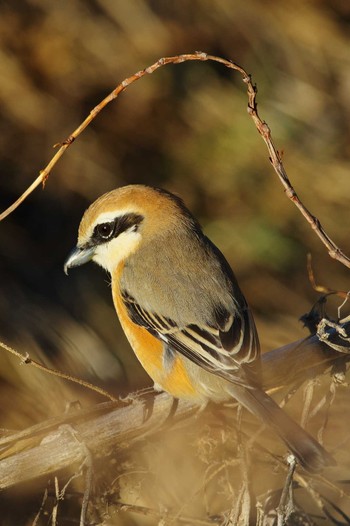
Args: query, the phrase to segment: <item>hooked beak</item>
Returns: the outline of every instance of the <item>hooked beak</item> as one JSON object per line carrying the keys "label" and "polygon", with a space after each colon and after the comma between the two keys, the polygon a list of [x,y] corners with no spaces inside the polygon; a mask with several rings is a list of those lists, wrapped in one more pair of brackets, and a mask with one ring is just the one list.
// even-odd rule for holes
{"label": "hooked beak", "polygon": [[93,258],[95,251],[95,247],[84,248],[76,247],[72,251],[65,262],[64,267],[64,271],[67,276],[68,274],[68,269],[82,265],[88,262]]}

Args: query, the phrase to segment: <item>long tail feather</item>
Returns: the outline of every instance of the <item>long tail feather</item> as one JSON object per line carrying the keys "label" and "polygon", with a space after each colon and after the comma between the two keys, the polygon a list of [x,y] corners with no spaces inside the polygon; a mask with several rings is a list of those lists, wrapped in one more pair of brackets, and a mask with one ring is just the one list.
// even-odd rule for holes
{"label": "long tail feather", "polygon": [[320,472],[326,467],[335,464],[335,460],[310,434],[301,427],[283,410],[278,405],[274,400],[261,389],[257,388],[248,388],[236,385],[232,385],[231,393],[244,407],[257,416],[266,424],[273,429],[282,439],[304,468],[311,472]]}

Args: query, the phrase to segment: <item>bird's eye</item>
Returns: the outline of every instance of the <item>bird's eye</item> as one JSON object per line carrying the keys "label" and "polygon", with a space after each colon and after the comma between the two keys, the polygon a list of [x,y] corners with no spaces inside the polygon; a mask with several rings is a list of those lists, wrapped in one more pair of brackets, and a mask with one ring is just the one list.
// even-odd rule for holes
{"label": "bird's eye", "polygon": [[95,229],[97,235],[101,238],[106,240],[113,236],[114,229],[114,225],[113,221],[108,223],[102,223],[97,225]]}

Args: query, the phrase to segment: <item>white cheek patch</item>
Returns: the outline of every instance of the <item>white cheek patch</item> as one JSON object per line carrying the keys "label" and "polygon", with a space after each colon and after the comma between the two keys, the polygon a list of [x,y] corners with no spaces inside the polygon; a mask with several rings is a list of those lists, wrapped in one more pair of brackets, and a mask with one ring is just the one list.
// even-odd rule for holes
{"label": "white cheek patch", "polygon": [[129,230],[122,233],[116,238],[114,238],[110,241],[97,246],[94,255],[93,260],[111,274],[112,274],[121,261],[125,260],[128,256],[134,252],[141,241],[141,237],[140,233]]}

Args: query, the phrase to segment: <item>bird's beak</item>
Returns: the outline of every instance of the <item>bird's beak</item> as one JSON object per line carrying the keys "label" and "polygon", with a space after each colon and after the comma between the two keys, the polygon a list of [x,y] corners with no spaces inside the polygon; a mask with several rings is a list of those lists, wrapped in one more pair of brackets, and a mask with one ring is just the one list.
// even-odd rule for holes
{"label": "bird's beak", "polygon": [[65,262],[64,266],[64,270],[65,274],[68,274],[68,269],[74,267],[82,265],[88,262],[93,258],[95,251],[95,247],[84,248],[76,247],[72,251]]}

